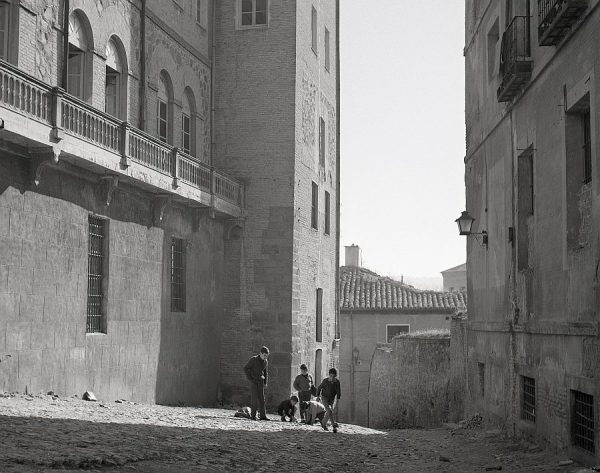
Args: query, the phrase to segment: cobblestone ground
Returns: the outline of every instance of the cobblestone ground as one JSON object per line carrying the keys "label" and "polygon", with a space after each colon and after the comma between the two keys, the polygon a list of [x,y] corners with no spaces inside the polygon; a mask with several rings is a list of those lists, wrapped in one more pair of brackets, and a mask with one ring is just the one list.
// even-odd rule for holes
{"label": "cobblestone ground", "polygon": [[559,462],[564,459],[530,445],[521,445],[502,438],[498,432],[469,429],[401,430],[383,432],[344,424],[338,433],[326,432],[319,427],[278,422],[275,415],[272,422],[259,422],[234,418],[231,410],[143,405],[127,402],[88,402],[73,398],[55,398],[48,396],[0,395],[0,473],[72,471],[166,473],[209,472],[286,472],[294,473],[375,472],[469,472],[501,470],[511,472],[592,472],[574,464],[559,467]]}

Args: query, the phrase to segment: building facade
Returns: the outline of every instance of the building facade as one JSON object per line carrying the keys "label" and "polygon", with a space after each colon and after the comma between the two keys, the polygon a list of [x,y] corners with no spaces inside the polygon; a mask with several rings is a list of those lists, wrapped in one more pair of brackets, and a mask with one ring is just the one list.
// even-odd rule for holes
{"label": "building facade", "polygon": [[450,268],[441,272],[443,280],[443,292],[452,292],[457,291],[466,292],[466,263],[454,267]]}
{"label": "building facade", "polygon": [[339,370],[343,401],[340,405],[340,417],[341,421],[365,425],[369,425],[369,405],[373,355],[379,346],[388,346],[396,335],[435,330],[449,331],[451,316],[458,310],[463,310],[466,306],[466,292],[445,293],[427,290],[421,290],[356,266],[345,266],[341,268],[340,293],[340,321],[341,337]]}
{"label": "building facade", "polygon": [[[248,395],[241,367],[263,343],[272,348],[270,400],[289,395],[295,365],[322,349],[322,364],[334,363],[337,238],[338,128],[337,5],[333,0],[308,3],[267,0],[196,1],[112,0],[31,0],[0,3],[0,119],[0,357],[0,390],[76,394],[91,389],[99,396],[162,403],[208,404],[245,401]],[[316,101],[305,106],[303,81],[307,78]],[[298,140],[307,133],[314,141]],[[321,339],[315,337],[320,321]]]}
{"label": "building facade", "polygon": [[487,231],[488,242],[469,237],[467,247],[469,314],[467,337],[469,359],[468,398],[471,409],[482,413],[489,422],[504,426],[511,434],[532,435],[585,461],[597,461],[600,454],[598,419],[600,393],[598,379],[598,281],[598,171],[600,36],[600,10],[598,1],[540,0],[466,1],[466,145],[465,171],[467,210],[475,219],[473,232]]}

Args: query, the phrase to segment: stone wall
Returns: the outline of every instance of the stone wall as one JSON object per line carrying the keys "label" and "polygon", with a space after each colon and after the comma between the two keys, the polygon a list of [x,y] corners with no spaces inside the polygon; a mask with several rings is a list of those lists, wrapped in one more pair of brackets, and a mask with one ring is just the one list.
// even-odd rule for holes
{"label": "stone wall", "polygon": [[467,320],[466,315],[459,314],[453,316],[451,320],[450,337],[450,365],[448,390],[449,412],[449,420],[456,423],[465,417],[465,396],[468,391],[467,382],[468,357],[467,352]]}
{"label": "stone wall", "polygon": [[425,333],[396,337],[390,345],[378,348],[373,356],[369,392],[369,426],[375,428],[395,428],[432,427],[448,420],[448,390],[450,366],[450,337],[446,335],[431,336]]}
{"label": "stone wall", "polygon": [[[201,219],[197,230],[192,228],[190,211],[178,206],[167,208],[162,222],[153,225],[152,197],[121,182],[108,208],[105,204],[105,185],[92,175],[63,163],[55,170],[46,170],[38,188],[31,186],[27,159],[5,155],[0,158],[0,357],[0,390],[38,392],[53,391],[61,395],[80,394],[90,389],[103,399],[131,399],[144,402],[210,404],[215,401],[220,367],[214,361],[220,354],[220,315],[222,311],[223,245],[223,223],[206,217]],[[88,285],[88,217],[92,213],[108,220],[108,284],[106,300],[107,333],[86,334],[86,309]],[[172,235],[187,240],[187,312],[173,314],[170,309],[170,242]]]}

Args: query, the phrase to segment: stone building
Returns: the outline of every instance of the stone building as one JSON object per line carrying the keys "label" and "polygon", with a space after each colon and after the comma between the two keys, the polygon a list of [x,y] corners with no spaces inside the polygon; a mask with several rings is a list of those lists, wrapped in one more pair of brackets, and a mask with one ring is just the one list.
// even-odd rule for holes
{"label": "stone building", "polygon": [[600,97],[600,9],[598,0],[466,0],[466,147],[465,170],[467,212],[475,218],[473,232],[487,231],[487,242],[477,234],[467,239],[469,317],[467,332],[469,363],[467,379],[469,408],[511,433],[534,436],[581,459],[592,462],[600,458],[598,365],[600,358],[598,323],[599,185],[598,149]]}
{"label": "stone building", "polygon": [[92,389],[99,397],[166,403],[204,404],[245,401],[248,395],[241,367],[263,343],[271,347],[270,401],[290,394],[292,376],[299,362],[335,364],[338,215],[338,5],[334,0],[290,3],[280,0],[109,0],[9,0],[0,3],[0,384],[3,390],[73,394]]}
{"label": "stone building", "polygon": [[[431,330],[450,330],[450,317],[458,310],[464,309],[466,305],[466,294],[462,292],[447,293],[418,289],[390,278],[380,276],[370,270],[356,266],[352,259],[346,261],[347,265],[341,268],[340,279],[340,324],[341,336],[339,369],[343,400],[340,404],[340,420],[368,426],[369,415],[368,404],[372,357],[378,346],[389,344],[396,335]],[[356,250],[345,253],[347,257],[358,254]]]}
{"label": "stone building", "polygon": [[457,291],[466,292],[466,263],[463,264],[441,271],[442,276],[443,280],[443,292],[452,292]]}

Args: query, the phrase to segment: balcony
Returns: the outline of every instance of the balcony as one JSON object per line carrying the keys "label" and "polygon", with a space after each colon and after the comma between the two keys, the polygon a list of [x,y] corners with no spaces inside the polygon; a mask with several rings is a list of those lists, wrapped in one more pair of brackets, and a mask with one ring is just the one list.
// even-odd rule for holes
{"label": "balcony", "polygon": [[[67,94],[61,89],[52,87],[26,74],[10,64],[0,60],[0,101],[1,117],[4,128],[0,134],[0,143],[4,148],[31,159],[32,165],[32,179],[37,186],[45,167],[65,162],[77,167],[87,169],[116,186],[121,180],[154,194],[162,200],[170,200],[194,207],[211,209],[218,215],[237,218],[242,215],[243,186],[234,179],[174,147],[164,143],[152,136],[94,108],[88,104]],[[110,204],[110,189],[105,203]]]}
{"label": "balcony", "polygon": [[538,0],[538,40],[540,46],[550,46],[558,44],[568,33],[572,27],[586,10],[588,5],[588,0]]}
{"label": "balcony", "polygon": [[511,22],[502,36],[500,64],[501,83],[497,91],[497,98],[499,102],[508,102],[513,100],[530,80],[533,64],[531,56],[530,31],[530,22],[529,17],[523,16],[516,16]]}

